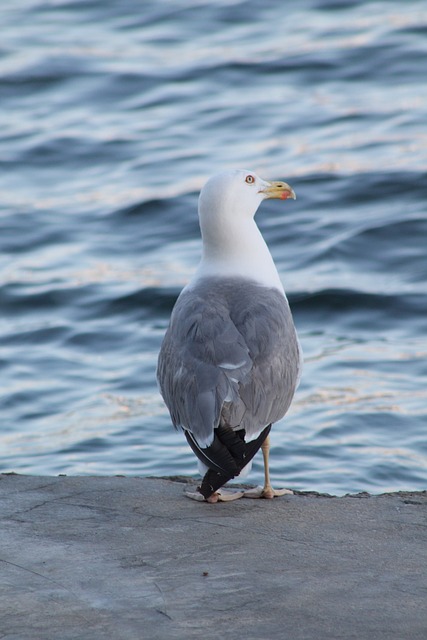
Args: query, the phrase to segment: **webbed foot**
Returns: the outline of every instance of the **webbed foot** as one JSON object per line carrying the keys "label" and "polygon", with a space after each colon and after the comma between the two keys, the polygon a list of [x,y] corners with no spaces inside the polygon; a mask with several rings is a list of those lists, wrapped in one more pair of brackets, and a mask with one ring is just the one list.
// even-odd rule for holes
{"label": "webbed foot", "polygon": [[244,493],[244,497],[249,498],[257,498],[272,499],[280,496],[293,494],[293,491],[285,488],[279,489],[274,489],[270,486],[263,487],[259,486],[253,489],[247,490]]}
{"label": "webbed foot", "polygon": [[192,492],[186,491],[185,494],[188,498],[198,501],[207,502],[213,504],[219,502],[224,502],[233,501],[243,497],[244,495],[244,491],[235,491],[223,489],[221,489],[213,493],[212,495],[205,499],[203,495],[199,492]]}

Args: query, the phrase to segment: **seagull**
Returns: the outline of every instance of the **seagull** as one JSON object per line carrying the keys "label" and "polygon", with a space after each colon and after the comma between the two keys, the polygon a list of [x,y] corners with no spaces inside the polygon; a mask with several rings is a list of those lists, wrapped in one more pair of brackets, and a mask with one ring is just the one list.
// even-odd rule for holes
{"label": "seagull", "polygon": [[[270,498],[292,492],[286,489],[272,489],[269,472],[269,435],[272,424],[281,419],[288,411],[301,375],[302,353],[287,298],[274,262],[254,218],[260,203],[266,199],[296,199],[293,189],[285,182],[263,180],[252,171],[231,169],[211,177],[200,192],[198,211],[203,245],[201,261],[193,276],[176,301],[158,358],[157,376],[159,387],[175,428],[182,430],[205,475],[196,492],[187,492],[188,497],[210,503],[233,500],[243,496]],[[253,458],[261,447],[264,460],[264,486],[248,491],[227,492],[222,486],[249,469]]]}

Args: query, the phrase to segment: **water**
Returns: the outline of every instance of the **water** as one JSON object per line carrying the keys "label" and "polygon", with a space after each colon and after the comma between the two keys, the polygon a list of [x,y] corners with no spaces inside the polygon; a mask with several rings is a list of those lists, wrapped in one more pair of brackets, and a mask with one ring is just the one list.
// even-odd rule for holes
{"label": "water", "polygon": [[[195,474],[195,459],[181,435],[174,432],[155,383],[156,357],[174,300],[198,263],[200,242],[196,213],[198,191],[210,174],[228,167],[249,168],[270,179],[285,179],[296,189],[297,202],[264,202],[257,218],[285,283],[305,354],[304,377],[290,413],[273,430],[272,475],[278,485],[336,493],[427,488],[427,346],[427,132],[427,12],[424,1],[354,2],[307,0],[296,3],[219,1],[7,0],[1,3],[0,110],[0,470],[34,474],[115,474],[158,475]],[[258,459],[249,480],[260,483],[263,469]]]}

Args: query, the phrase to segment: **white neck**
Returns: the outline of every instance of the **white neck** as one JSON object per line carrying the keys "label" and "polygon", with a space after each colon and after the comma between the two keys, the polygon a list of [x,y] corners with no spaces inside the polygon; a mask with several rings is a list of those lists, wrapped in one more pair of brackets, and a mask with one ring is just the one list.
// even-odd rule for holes
{"label": "white neck", "polygon": [[241,277],[253,280],[265,286],[274,287],[283,293],[283,287],[276,268],[269,250],[253,218],[235,221],[229,219],[220,221],[201,218],[201,227],[203,242],[203,248],[202,259],[190,285],[201,278],[213,276],[220,277]]}

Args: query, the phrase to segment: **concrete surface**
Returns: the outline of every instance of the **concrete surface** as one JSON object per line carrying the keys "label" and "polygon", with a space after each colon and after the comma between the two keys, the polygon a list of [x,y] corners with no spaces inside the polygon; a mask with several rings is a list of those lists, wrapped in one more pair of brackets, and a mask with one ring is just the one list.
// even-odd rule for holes
{"label": "concrete surface", "polygon": [[244,500],[213,505],[191,501],[183,496],[184,483],[172,479],[79,477],[33,477],[0,474],[0,639],[5,640],[166,640],[170,639],[319,640],[347,639],[422,640],[427,639],[427,492],[335,498],[306,493],[270,500]]}

